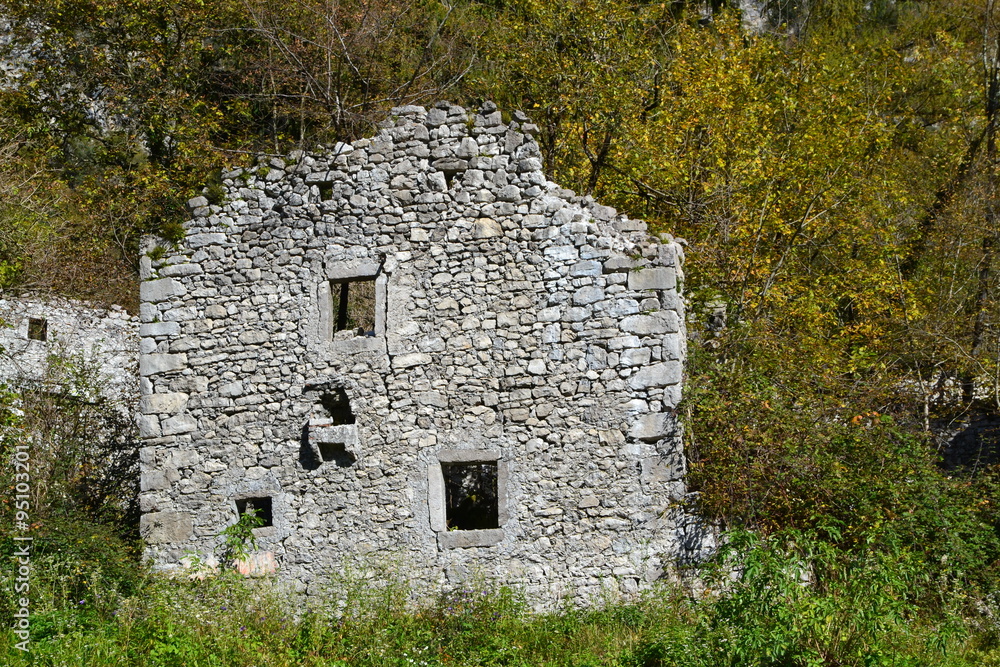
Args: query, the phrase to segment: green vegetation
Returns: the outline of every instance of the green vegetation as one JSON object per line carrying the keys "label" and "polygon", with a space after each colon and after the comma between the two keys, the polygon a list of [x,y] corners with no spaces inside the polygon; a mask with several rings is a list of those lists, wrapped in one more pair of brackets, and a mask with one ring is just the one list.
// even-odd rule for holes
{"label": "green vegetation", "polygon": [[[748,33],[727,2],[607,0],[292,0],[275,9],[266,1],[2,0],[13,38],[0,52],[19,64],[0,85],[0,288],[44,290],[135,307],[139,237],[151,231],[176,240],[187,198],[198,193],[219,202],[219,167],[250,166],[255,155],[364,137],[395,104],[495,100],[507,113],[521,107],[537,125],[546,168],[553,179],[685,239],[692,339],[684,417],[695,509],[732,532],[730,559],[740,576],[726,584],[725,567],[701,597],[666,588],[639,602],[532,617],[511,593],[406,604],[416,593],[396,588],[373,600],[355,591],[348,606],[294,617],[266,591],[228,580],[185,583],[149,579],[135,563],[134,433],[67,365],[56,393],[22,387],[0,394],[4,454],[17,442],[43,441],[38,506],[50,509],[34,519],[41,561],[38,661],[104,664],[555,664],[693,665],[990,664],[1000,661],[997,599],[1000,552],[997,463],[943,467],[931,425],[1000,411],[1000,316],[997,127],[1000,104],[1000,10],[994,0],[765,2],[770,29]],[[10,665],[24,658],[7,648]]]}
{"label": "green vegetation", "polygon": [[[632,603],[613,600],[586,611],[567,606],[559,612],[532,614],[517,592],[479,582],[436,595],[422,594],[405,583],[405,569],[386,563],[345,571],[324,595],[304,607],[289,601],[289,594],[268,581],[246,580],[231,574],[203,579],[144,577],[135,592],[100,586],[62,602],[55,584],[62,578],[60,569],[40,570],[44,595],[34,612],[33,662],[14,647],[11,633],[0,634],[0,657],[6,665],[404,665],[595,665],[620,667],[759,665],[1000,665],[995,603],[985,606],[973,617],[955,612],[962,601],[945,588],[934,592],[938,613],[928,617],[923,597],[940,584],[924,579],[919,565],[904,547],[893,545],[880,554],[842,553],[814,536],[794,531],[766,539],[747,533],[736,534],[718,569],[704,572],[707,589],[693,597],[677,585],[664,584]],[[106,592],[115,604],[101,601]]]}

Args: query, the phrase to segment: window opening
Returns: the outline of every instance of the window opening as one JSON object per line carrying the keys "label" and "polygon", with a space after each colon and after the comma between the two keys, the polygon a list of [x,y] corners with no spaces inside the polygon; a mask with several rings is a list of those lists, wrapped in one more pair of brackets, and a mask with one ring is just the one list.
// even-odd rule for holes
{"label": "window opening", "polygon": [[371,336],[375,335],[376,292],[375,277],[370,278],[340,281],[331,281],[331,313],[335,313],[333,332],[356,330],[359,335]]}
{"label": "window opening", "polygon": [[354,454],[348,451],[345,443],[329,442],[319,442],[318,447],[322,461],[325,462],[332,462],[339,467],[348,467],[354,464],[356,461]]}
{"label": "window opening", "polygon": [[333,182],[319,182],[317,184],[320,195],[321,201],[327,201],[333,199]]}
{"label": "window opening", "polygon": [[325,393],[320,396],[320,403],[329,416],[330,424],[335,425],[355,424],[355,417],[352,412],[349,399],[344,389],[338,387],[329,393]]}
{"label": "window opening", "polygon": [[259,527],[268,527],[273,525],[272,518],[272,499],[269,497],[254,497],[250,498],[237,499],[236,502],[238,513],[241,517],[251,512],[256,512],[262,523]]}
{"label": "window opening", "polygon": [[445,485],[446,521],[449,530],[474,530],[499,528],[497,462],[477,462],[473,463],[442,464],[442,471]]}
{"label": "window opening", "polygon": [[28,337],[30,340],[47,341],[47,320],[43,318],[29,318],[28,323]]}

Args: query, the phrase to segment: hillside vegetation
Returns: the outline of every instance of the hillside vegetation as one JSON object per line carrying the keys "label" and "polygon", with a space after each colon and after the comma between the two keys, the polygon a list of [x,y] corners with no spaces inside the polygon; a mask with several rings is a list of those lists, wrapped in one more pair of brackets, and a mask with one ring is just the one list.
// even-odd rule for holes
{"label": "hillside vegetation", "polygon": [[[163,607],[176,593],[97,549],[123,555],[134,538],[134,497],[122,491],[92,495],[109,473],[92,449],[67,447],[79,433],[52,427],[38,398],[12,391],[0,401],[5,447],[30,435],[80,466],[52,471],[51,511],[36,527],[53,559],[79,571],[46,584],[54,647],[98,642],[112,664],[145,664],[133,656],[160,646],[162,664],[244,664],[230,633],[250,627],[262,645],[287,646],[290,664],[405,664],[399,645],[372,659],[351,632],[404,625],[390,640],[435,647],[422,664],[493,664],[988,664],[1000,648],[1000,469],[995,454],[943,461],[940,433],[1000,410],[1000,212],[997,135],[1000,106],[1000,9],[993,0],[767,0],[765,29],[750,31],[725,1],[529,0],[0,0],[9,38],[0,41],[6,79],[0,85],[0,288],[55,293],[136,308],[138,239],[149,231],[177,240],[190,196],[220,197],[220,168],[252,164],[255,154],[307,149],[370,135],[392,106],[449,100],[469,106],[491,99],[507,112],[522,108],[535,122],[549,177],[687,241],[686,284],[692,335],[683,418],[697,512],[733,532],[742,574],[697,602],[674,588],[637,604],[538,619],[494,596],[455,621],[446,602],[361,612],[284,619],[281,630],[221,614],[218,635]],[[83,596],[79,613],[67,607],[96,570],[107,600]],[[473,636],[508,647],[480,659]],[[134,439],[115,429],[109,447],[134,452]],[[103,420],[100,406],[82,401],[72,413]],[[185,641],[208,652],[167,659]],[[187,602],[234,593],[193,589]],[[549,655],[537,646],[561,643],[569,652]],[[483,610],[507,620],[483,626]]]}

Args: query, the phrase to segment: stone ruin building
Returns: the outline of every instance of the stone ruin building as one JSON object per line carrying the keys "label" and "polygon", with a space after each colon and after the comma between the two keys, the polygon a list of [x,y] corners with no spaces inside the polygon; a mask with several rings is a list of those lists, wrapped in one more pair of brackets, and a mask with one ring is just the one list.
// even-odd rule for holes
{"label": "stone ruin building", "polygon": [[682,246],[667,235],[653,240],[644,224],[557,186],[544,176],[534,126],[520,113],[507,124],[489,102],[476,113],[451,105],[396,108],[376,136],[312,153],[296,152],[223,174],[223,194],[192,199],[185,238],[176,246],[150,238],[142,264],[139,361],[142,535],[158,568],[177,568],[190,553],[218,553],[221,531],[252,510],[263,520],[251,569],[272,571],[300,591],[319,592],[328,574],[373,554],[395,558],[414,581],[438,588],[479,576],[514,585],[536,599],[592,598],[610,590],[634,593],[703,547],[697,523],[682,510],[685,467],[675,410],[681,398],[685,345]]}
{"label": "stone ruin building", "polygon": [[81,301],[35,297],[8,298],[0,295],[0,336],[0,380],[19,387],[29,386],[36,390],[55,392],[62,390],[58,373],[54,373],[50,363],[52,355],[71,362],[90,375],[105,397],[126,409],[133,407],[138,399],[138,364],[139,324],[137,319],[118,306],[98,308]]}

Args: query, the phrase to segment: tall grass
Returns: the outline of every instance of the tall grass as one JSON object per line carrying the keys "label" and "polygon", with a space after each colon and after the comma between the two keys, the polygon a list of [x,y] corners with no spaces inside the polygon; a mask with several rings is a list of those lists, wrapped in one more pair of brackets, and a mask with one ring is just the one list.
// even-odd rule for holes
{"label": "tall grass", "polygon": [[511,589],[477,581],[436,595],[411,588],[400,570],[348,570],[324,595],[302,600],[277,583],[225,574],[200,581],[132,573],[140,583],[128,588],[112,578],[79,574],[91,586],[92,598],[79,601],[59,581],[67,581],[66,566],[38,572],[38,587],[34,589],[31,654],[16,650],[12,633],[0,632],[0,665],[27,665],[275,666],[323,666],[511,665],[656,667],[661,666],[1000,665],[997,605],[987,596],[971,604],[941,605],[926,596],[927,590],[943,583],[922,581],[920,565],[907,550],[879,545],[845,554],[812,535],[790,534],[766,539],[738,533],[714,566],[702,574],[706,588],[696,596],[676,585],[664,584],[633,600],[610,600],[588,609],[565,607],[552,613],[532,613],[524,597]]}

